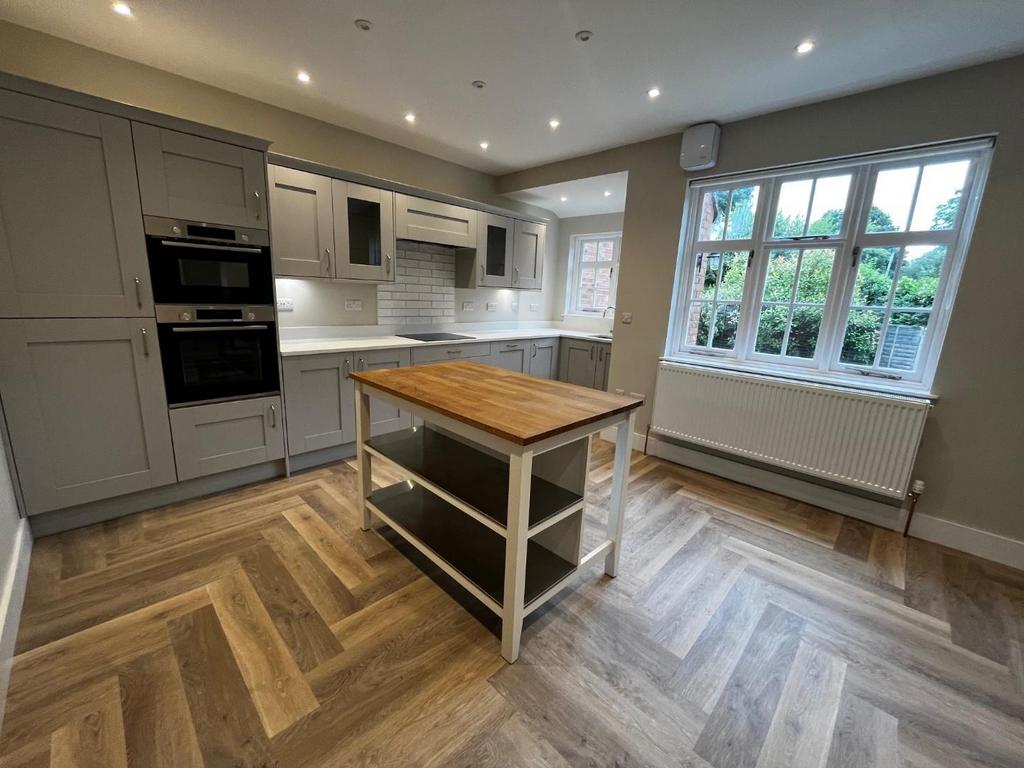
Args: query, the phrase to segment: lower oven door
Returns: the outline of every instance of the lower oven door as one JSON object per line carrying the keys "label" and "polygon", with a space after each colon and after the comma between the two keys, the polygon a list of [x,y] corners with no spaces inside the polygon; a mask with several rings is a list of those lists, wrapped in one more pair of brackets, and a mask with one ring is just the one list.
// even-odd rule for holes
{"label": "lower oven door", "polygon": [[159,324],[158,332],[168,403],[173,406],[277,393],[279,388],[275,323],[209,323]]}

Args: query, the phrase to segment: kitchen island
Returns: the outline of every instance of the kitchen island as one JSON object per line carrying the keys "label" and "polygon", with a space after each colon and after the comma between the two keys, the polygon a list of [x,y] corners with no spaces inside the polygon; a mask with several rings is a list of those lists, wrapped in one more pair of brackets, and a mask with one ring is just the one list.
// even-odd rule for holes
{"label": "kitchen island", "polygon": [[[623,527],[623,512],[635,411],[644,401],[512,372],[479,363],[457,361],[409,368],[352,372],[356,388],[356,444],[364,531],[377,516],[502,619],[502,656],[511,663],[518,658],[524,617],[560,591],[580,568],[603,554],[606,575],[617,575]],[[606,427],[617,427],[612,487],[608,508],[607,537],[587,554],[580,551],[591,436]],[[371,438],[370,398],[382,400],[416,416],[423,424]],[[405,481],[373,491],[370,460],[383,462]]]}

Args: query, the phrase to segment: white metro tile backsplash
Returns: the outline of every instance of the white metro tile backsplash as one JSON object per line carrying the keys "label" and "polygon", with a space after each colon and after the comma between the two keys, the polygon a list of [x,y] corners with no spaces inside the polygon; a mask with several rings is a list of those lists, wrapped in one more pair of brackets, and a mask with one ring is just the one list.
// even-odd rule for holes
{"label": "white metro tile backsplash", "polygon": [[396,263],[395,282],[377,285],[377,315],[379,324],[412,325],[452,323],[455,319],[455,249],[447,246],[405,241],[399,241],[396,250]]}

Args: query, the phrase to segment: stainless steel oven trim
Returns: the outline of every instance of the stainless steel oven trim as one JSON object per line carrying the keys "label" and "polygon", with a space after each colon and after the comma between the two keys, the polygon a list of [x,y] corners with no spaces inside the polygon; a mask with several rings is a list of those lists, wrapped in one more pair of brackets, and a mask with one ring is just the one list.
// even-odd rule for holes
{"label": "stainless steel oven trim", "polygon": [[258,254],[262,253],[261,249],[257,247],[223,245],[206,242],[197,242],[162,239],[160,241],[161,245],[172,247],[218,251],[236,252],[254,254]]}
{"label": "stainless steel oven trim", "polygon": [[[213,222],[205,222],[189,220],[174,219],[147,215],[143,218],[145,235],[202,242],[214,242],[230,244],[248,245],[258,247],[270,247],[270,239],[268,230],[240,227]],[[236,239],[207,238],[189,237],[186,233],[189,224],[207,227],[215,227],[232,230],[236,234]]]}
{"label": "stainless steel oven trim", "polygon": [[211,326],[201,325],[177,327],[171,327],[172,333],[195,333],[218,332],[228,332],[258,330],[264,331],[269,329],[269,325],[237,325],[222,323]]}
{"label": "stainless steel oven trim", "polygon": [[[266,322],[276,322],[275,309],[272,305],[207,304],[159,304],[155,306],[157,324],[182,324],[187,323],[232,325],[241,323]],[[196,310],[224,309],[239,310],[241,316],[236,319],[196,319]],[[182,318],[184,314],[188,314],[188,320]]]}

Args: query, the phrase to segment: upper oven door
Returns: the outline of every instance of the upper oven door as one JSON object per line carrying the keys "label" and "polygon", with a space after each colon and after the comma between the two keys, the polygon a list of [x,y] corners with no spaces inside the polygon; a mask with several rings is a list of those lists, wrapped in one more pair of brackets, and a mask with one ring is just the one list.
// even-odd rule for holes
{"label": "upper oven door", "polygon": [[273,281],[270,248],[244,245],[225,245],[175,239],[150,235],[146,240],[154,299],[157,304],[273,304]]}
{"label": "upper oven door", "polygon": [[158,332],[168,403],[174,405],[237,398],[279,392],[279,383],[275,324],[271,322],[235,323],[158,323]]}

